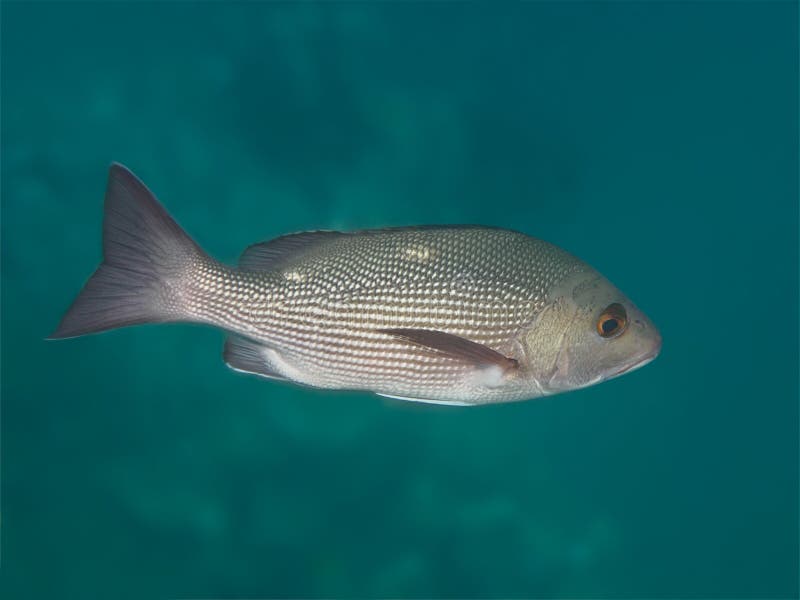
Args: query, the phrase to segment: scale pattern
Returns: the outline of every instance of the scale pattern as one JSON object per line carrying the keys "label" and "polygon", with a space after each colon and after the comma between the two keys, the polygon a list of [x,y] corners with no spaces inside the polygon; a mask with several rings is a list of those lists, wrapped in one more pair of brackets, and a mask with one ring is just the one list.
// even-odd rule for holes
{"label": "scale pattern", "polygon": [[[512,231],[477,227],[374,230],[326,236],[280,260],[278,268],[262,271],[231,270],[209,260],[198,261],[183,289],[182,299],[190,314],[195,318],[250,337],[275,350],[282,360],[276,370],[291,365],[290,379],[318,387],[364,389],[390,395],[441,400],[493,401],[531,396],[530,383],[524,382],[524,359],[515,340],[545,306],[549,289],[563,278],[587,265],[551,244]],[[488,387],[474,376],[476,367],[379,332],[383,328],[415,328],[439,330],[475,341],[521,361],[521,372],[502,384]]]}

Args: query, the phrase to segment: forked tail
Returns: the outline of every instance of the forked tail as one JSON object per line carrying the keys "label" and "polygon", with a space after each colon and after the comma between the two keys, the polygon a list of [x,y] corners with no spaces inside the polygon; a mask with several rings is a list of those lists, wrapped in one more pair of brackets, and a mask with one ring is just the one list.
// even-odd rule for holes
{"label": "forked tail", "polygon": [[66,313],[49,339],[68,338],[135,324],[187,320],[181,292],[187,277],[199,263],[211,260],[172,218],[149,190],[129,169],[115,162],[110,168],[105,198],[103,233],[103,260]]}

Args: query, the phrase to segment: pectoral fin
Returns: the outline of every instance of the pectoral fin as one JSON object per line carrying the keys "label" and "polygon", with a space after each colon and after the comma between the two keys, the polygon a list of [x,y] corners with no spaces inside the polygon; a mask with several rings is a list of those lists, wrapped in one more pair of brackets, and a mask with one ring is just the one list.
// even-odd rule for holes
{"label": "pectoral fin", "polygon": [[420,346],[426,347],[455,359],[470,363],[480,367],[497,366],[504,373],[515,370],[520,366],[516,359],[508,357],[486,346],[456,335],[434,330],[403,328],[395,329],[379,329],[378,331]]}

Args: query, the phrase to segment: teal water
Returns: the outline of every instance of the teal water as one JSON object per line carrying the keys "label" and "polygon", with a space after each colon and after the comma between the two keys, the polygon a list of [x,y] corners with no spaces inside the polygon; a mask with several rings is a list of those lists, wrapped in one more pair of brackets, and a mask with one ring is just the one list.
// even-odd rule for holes
{"label": "teal water", "polygon": [[[2,3],[2,584],[4,598],[483,597],[798,597],[798,12],[796,3],[644,3],[414,4]],[[408,405],[364,394],[323,392],[280,385],[232,373],[221,363],[221,332],[185,325],[139,327],[63,342],[43,342],[98,261],[105,171],[112,159],[126,163],[146,181],[186,229],[212,254],[231,263],[247,244],[296,230],[438,223],[476,223],[512,227],[556,243],[589,261],[622,289],[661,327],[664,351],[652,365],[611,382],[569,394],[523,403],[467,410]]]}

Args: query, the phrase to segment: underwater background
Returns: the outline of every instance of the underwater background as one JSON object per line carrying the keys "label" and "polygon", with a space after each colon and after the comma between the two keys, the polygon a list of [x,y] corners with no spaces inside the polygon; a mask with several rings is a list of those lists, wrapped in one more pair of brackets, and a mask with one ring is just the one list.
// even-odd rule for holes
{"label": "underwater background", "polygon": [[[536,3],[26,3],[2,2],[2,589],[4,598],[509,597],[700,597],[795,598],[798,594],[798,10],[796,2]],[[660,358],[641,370],[595,387],[529,402],[465,409],[409,404],[361,393],[327,392],[278,384],[231,372],[221,361],[222,332],[191,325],[145,326],[60,342],[44,341],[99,260],[102,204],[108,165],[114,159],[132,167],[194,238],[215,257],[231,263],[251,243],[292,231],[442,223],[477,223],[514,228],[555,243],[588,261],[629,295],[659,326],[665,343]]]}

